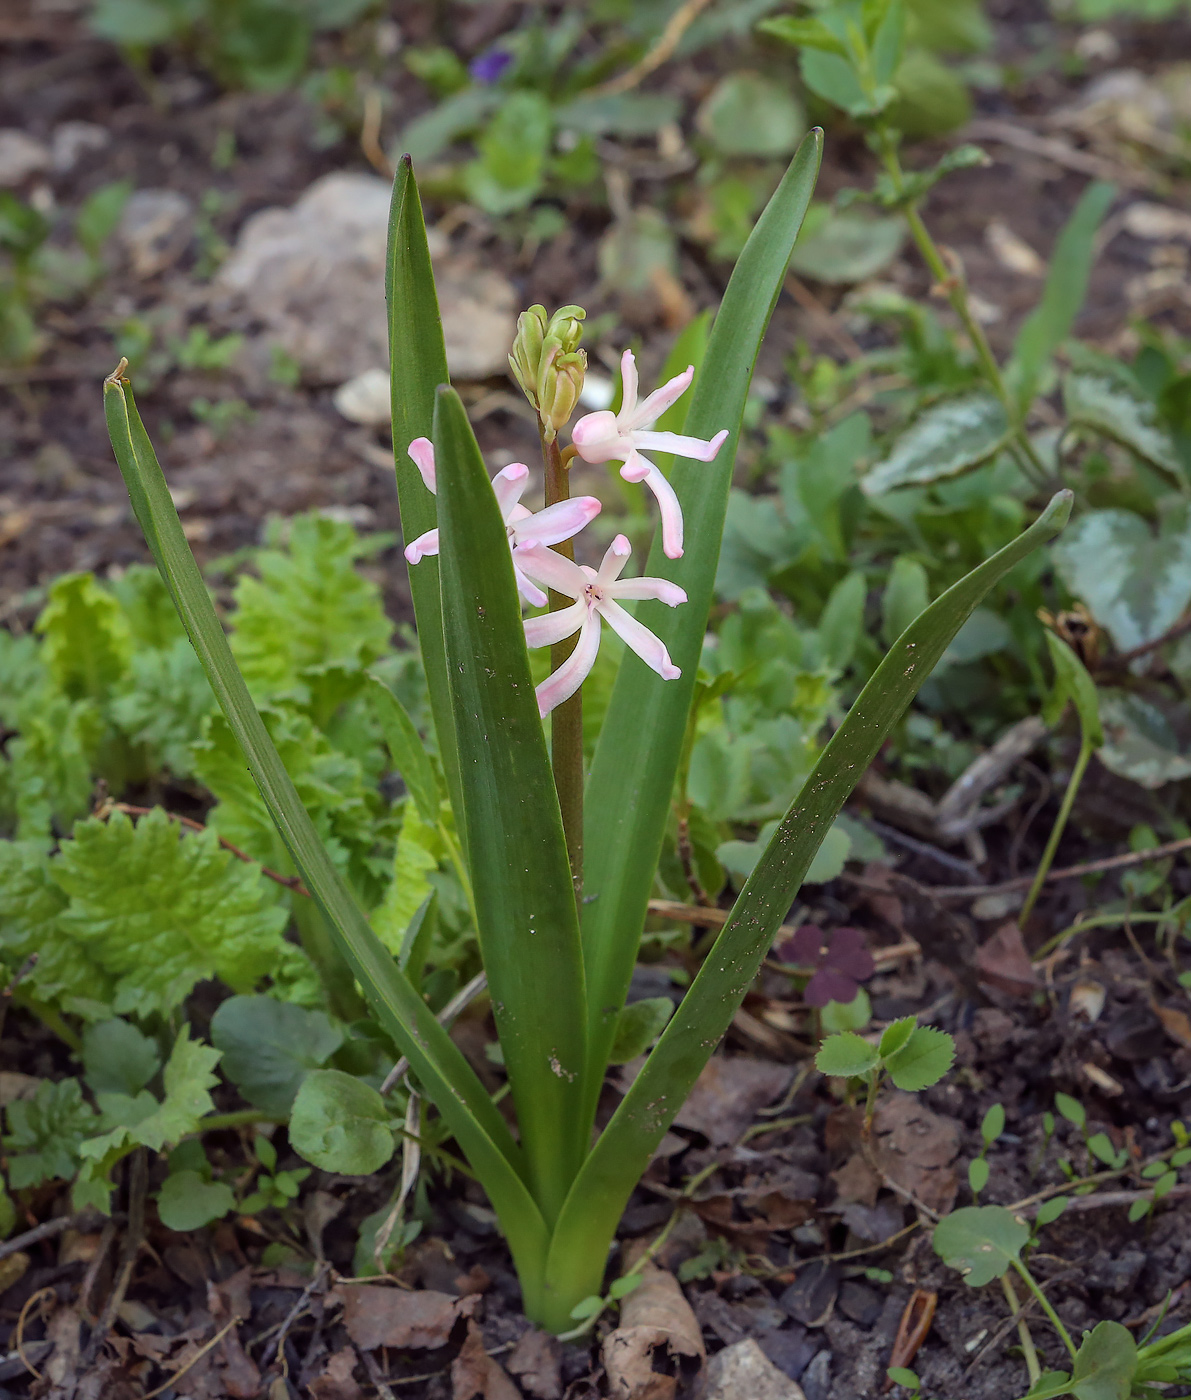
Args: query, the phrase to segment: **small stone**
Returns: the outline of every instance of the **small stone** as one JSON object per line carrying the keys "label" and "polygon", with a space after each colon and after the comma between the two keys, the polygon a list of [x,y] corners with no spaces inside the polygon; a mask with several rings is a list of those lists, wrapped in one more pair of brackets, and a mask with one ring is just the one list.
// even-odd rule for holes
{"label": "small stone", "polygon": [[333,396],[333,404],[342,416],[352,422],[377,427],[391,423],[391,409],[390,377],[387,371],[376,366],[347,381],[336,390]]}
{"label": "small stone", "polygon": [[1136,1282],[1146,1263],[1146,1254],[1137,1250],[1126,1250],[1114,1257],[1106,1252],[1098,1252],[1084,1271],[1081,1280],[1084,1285],[1111,1293],[1129,1295],[1133,1293]]}
{"label": "small stone", "polygon": [[710,1358],[707,1367],[707,1387],[704,1400],[776,1400],[807,1400],[801,1387],[769,1360],[758,1344],[753,1339],[746,1339],[726,1348]]}
{"label": "small stone", "polygon": [[841,1312],[847,1317],[861,1326],[870,1327],[880,1315],[883,1306],[881,1296],[874,1290],[855,1280],[849,1280],[842,1285],[838,1298],[838,1304]]}
{"label": "small stone", "polygon": [[54,128],[51,139],[52,168],[56,174],[65,174],[73,170],[85,155],[103,150],[110,144],[111,134],[106,128],[95,123],[83,121],[67,121]]}
{"label": "small stone", "polygon": [[778,1299],[780,1306],[796,1321],[808,1327],[822,1326],[832,1312],[840,1281],[838,1268],[830,1264],[820,1262],[812,1264],[801,1270],[794,1282],[785,1289]]}
{"label": "small stone", "polygon": [[49,169],[52,159],[50,148],[18,129],[0,129],[0,187],[12,187],[22,184],[29,176]]}
{"label": "small stone", "polygon": [[134,192],[125,204],[118,228],[118,237],[128,256],[132,272],[139,277],[151,277],[170,267],[182,254],[190,242],[193,208],[190,201],[181,193],[166,189],[142,189]]}
{"label": "small stone", "polygon": [[790,1328],[769,1332],[758,1338],[758,1344],[769,1359],[793,1380],[799,1380],[817,1351],[819,1343],[802,1327],[796,1325]]}
{"label": "small stone", "polygon": [[817,1353],[804,1372],[801,1381],[806,1400],[827,1400],[831,1385],[831,1367],[832,1355],[830,1351],[824,1350]]}

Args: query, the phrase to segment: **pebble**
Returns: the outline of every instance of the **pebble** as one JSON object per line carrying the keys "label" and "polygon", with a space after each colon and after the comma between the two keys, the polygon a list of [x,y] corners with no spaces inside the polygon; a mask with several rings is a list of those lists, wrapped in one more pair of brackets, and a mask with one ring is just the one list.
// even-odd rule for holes
{"label": "pebble", "polygon": [[830,1351],[824,1350],[817,1353],[805,1370],[801,1379],[802,1388],[807,1400],[827,1400],[831,1385],[831,1367],[832,1355]]}
{"label": "pebble", "polygon": [[855,1280],[849,1280],[842,1285],[838,1298],[839,1309],[844,1315],[860,1326],[871,1327],[881,1314],[883,1303],[881,1296],[875,1290]]}
{"label": "pebble", "polygon": [[796,1321],[806,1326],[821,1326],[830,1314],[839,1286],[839,1270],[830,1264],[814,1263],[803,1269],[795,1280],[783,1291],[778,1300],[780,1306]]}
{"label": "pebble", "polygon": [[769,1360],[755,1340],[746,1339],[727,1347],[710,1358],[707,1367],[707,1385],[704,1400],[764,1400],[809,1400],[802,1388]]}
{"label": "pebble", "polygon": [[18,129],[0,129],[0,188],[19,186],[30,176],[51,168],[52,156],[49,147]]}
{"label": "pebble", "polygon": [[103,150],[111,143],[111,134],[105,127],[86,121],[67,121],[56,127],[52,133],[51,144],[52,168],[56,174],[65,174],[73,170],[85,155]]}
{"label": "pebble", "polygon": [[818,1342],[802,1327],[797,1325],[778,1331],[767,1332],[758,1338],[758,1344],[768,1358],[793,1380],[799,1380],[818,1349]]}
{"label": "pebble", "polygon": [[370,426],[383,426],[391,421],[390,377],[388,371],[379,367],[372,367],[339,386],[333,396],[333,403],[340,414],[349,421]]}
{"label": "pebble", "polygon": [[191,241],[193,208],[191,201],[179,192],[167,189],[141,189],[133,192],[125,204],[117,231],[117,238],[127,253],[132,272],[139,277],[151,277],[167,269],[182,255]]}

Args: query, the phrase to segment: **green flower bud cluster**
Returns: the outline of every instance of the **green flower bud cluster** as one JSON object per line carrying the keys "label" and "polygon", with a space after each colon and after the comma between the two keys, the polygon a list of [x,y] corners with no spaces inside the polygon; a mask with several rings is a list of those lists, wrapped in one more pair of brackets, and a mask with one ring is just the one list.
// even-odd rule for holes
{"label": "green flower bud cluster", "polygon": [[535,304],[519,316],[517,333],[509,359],[510,369],[527,398],[538,412],[546,440],[551,442],[573,413],[583,385],[587,354],[578,348],[586,314],[584,309],[574,305],[562,307],[548,318],[544,306]]}

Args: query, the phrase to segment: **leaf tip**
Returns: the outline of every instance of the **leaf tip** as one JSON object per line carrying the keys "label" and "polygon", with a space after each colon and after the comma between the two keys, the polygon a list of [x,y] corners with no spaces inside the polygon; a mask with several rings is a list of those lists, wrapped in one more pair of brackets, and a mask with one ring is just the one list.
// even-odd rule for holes
{"label": "leaf tip", "polygon": [[1055,493],[1042,517],[1056,532],[1064,528],[1070,518],[1074,500],[1074,492],[1067,487]]}
{"label": "leaf tip", "polygon": [[104,380],[105,391],[108,388],[118,389],[130,381],[127,374],[128,362],[127,357],[121,357],[117,366]]}

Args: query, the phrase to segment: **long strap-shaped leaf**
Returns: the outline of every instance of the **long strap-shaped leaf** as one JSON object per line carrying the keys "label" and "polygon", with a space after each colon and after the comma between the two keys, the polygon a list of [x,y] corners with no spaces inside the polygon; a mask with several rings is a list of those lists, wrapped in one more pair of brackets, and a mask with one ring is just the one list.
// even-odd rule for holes
{"label": "long strap-shaped leaf", "polygon": [[575,902],[559,806],[534,692],[506,530],[484,463],[458,394],[445,387],[439,391],[434,421],[439,503],[443,623],[470,862],[484,964],[520,1129],[531,1189],[549,1222],[554,1220],[583,1157],[587,1139],[581,1112],[585,1042],[584,972]]}
{"label": "long strap-shaped leaf", "polygon": [[[403,534],[407,543],[436,525],[435,501],[406,452],[411,440],[432,435],[436,387],[449,381],[443,334],[422,208],[410,157],[404,155],[397,165],[390,214],[386,276],[390,358],[392,430],[397,486]],[[458,812],[460,800],[459,773],[447,680],[440,601],[440,571],[438,559],[430,555],[409,569],[410,589],[440,755],[453,808]]]}
{"label": "long strap-shaped leaf", "polygon": [[666,559],[656,538],[645,573],[670,578],[686,590],[689,602],[675,610],[650,601],[639,606],[636,617],[662,639],[683,675],[665,684],[630,651],[625,651],[595,755],[587,792],[583,932],[590,1008],[588,1108],[593,1112],[617,1019],[630,980],[665,829],[703,639],[709,615],[738,438],[752,372],[816,180],[822,151],[822,132],[816,129],[805,139],[737,261],[717,316],[683,432],[704,439],[727,427],[730,437],[712,464],[677,459],[671,478],[684,512],[685,554],[678,562]]}
{"label": "long strap-shaped leaf", "polygon": [[563,1288],[576,1259],[602,1255],[628,1196],[749,988],[826,832],[887,736],[966,619],[991,588],[1012,567],[1067,523],[1073,494],[1063,490],[1023,534],[944,593],[897,640],[862,691],[779,826],[737,900],[731,916],[661,1038],[584,1165],[556,1227],[547,1267],[547,1292]]}
{"label": "long strap-shaped leaf", "polygon": [[129,389],[118,371],[104,383],[106,426],[138,520],[215,694],[297,868],[327,918],[339,948],[384,1027],[407,1058],[487,1188],[524,1277],[539,1277],[546,1246],[546,1227],[522,1177],[523,1154],[474,1071],[373,932],[325,850],[248,693],[187,542],[163,475]]}

